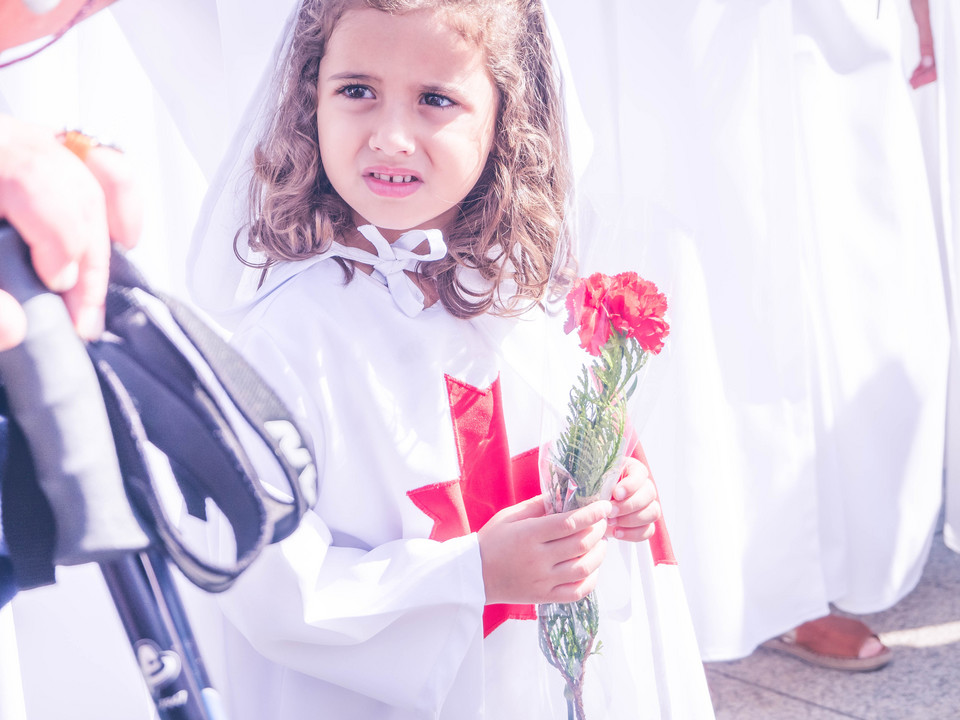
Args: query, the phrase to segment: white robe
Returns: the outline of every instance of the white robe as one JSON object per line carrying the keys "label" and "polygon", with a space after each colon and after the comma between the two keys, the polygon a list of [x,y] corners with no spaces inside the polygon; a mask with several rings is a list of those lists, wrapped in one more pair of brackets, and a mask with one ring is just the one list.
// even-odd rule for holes
{"label": "white robe", "polygon": [[[437,304],[412,319],[400,313],[385,286],[361,272],[347,286],[336,263],[324,261],[308,266],[256,304],[232,339],[305,421],[323,460],[320,501],[291,538],[267,549],[220,602],[241,635],[227,631],[228,711],[233,718],[302,718],[309,710],[333,717],[423,718],[565,718],[562,681],[540,652],[535,619],[507,619],[483,639],[484,588],[476,533],[432,541],[439,506],[415,501],[419,494],[455,482],[482,446],[470,443],[465,428],[478,420],[468,411],[457,421],[450,394],[463,387],[469,398],[497,382],[502,390],[502,415],[514,469],[520,455],[536,461],[544,393],[563,404],[568,386],[552,396],[544,381],[545,346],[570,354],[558,323],[532,319],[506,320],[487,316],[470,321],[455,319]],[[598,589],[602,651],[587,662],[586,715],[599,718],[710,718],[713,713],[676,565],[654,563],[651,545],[611,542]]]}
{"label": "white robe", "polygon": [[[950,322],[953,338],[960,337],[960,43],[960,14],[956,5],[948,0],[930,0],[930,11],[938,78],[934,84],[922,89],[927,93],[922,115],[927,130],[929,167],[932,185],[936,190],[935,196],[950,305]],[[951,549],[960,553],[960,434],[957,429],[960,422],[960,349],[955,341],[951,346],[950,369],[950,389],[947,420],[946,475],[946,498],[944,540]]]}
{"label": "white robe", "polygon": [[594,132],[594,153],[579,190],[593,234],[588,266],[631,267],[666,288],[671,305],[670,359],[641,435],[656,469],[704,658],[716,661],[744,656],[766,639],[828,612],[831,602],[851,612],[873,612],[894,604],[914,587],[925,561],[940,505],[947,338],[939,260],[918,132],[900,55],[901,33],[896,5],[856,0],[772,0],[760,3],[640,3],[610,0],[588,16],[580,3],[551,0],[585,118]]}

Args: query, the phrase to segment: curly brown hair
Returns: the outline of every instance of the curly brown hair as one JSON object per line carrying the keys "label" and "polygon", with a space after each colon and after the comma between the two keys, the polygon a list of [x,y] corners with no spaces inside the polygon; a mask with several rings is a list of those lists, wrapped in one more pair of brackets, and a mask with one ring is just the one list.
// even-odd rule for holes
{"label": "curly brown hair", "polygon": [[[367,7],[394,14],[426,9],[442,13],[450,26],[484,50],[487,67],[498,93],[498,114],[493,145],[479,181],[461,203],[456,221],[445,235],[448,253],[443,259],[420,266],[420,274],[435,281],[442,304],[453,316],[473,317],[489,310],[510,315],[545,299],[558,278],[568,277],[572,259],[564,217],[570,189],[570,174],[559,77],[555,69],[541,0],[303,0],[278,82],[280,99],[267,133],[255,149],[247,239],[251,249],[264,253],[268,262],[305,259],[327,249],[333,240],[354,230],[351,211],[328,181],[318,150],[317,109],[318,68],[327,43],[342,15],[352,8]],[[484,282],[463,282],[461,270],[474,270]],[[353,267],[341,260],[349,280]],[[501,287],[510,287],[509,297],[501,297]]]}

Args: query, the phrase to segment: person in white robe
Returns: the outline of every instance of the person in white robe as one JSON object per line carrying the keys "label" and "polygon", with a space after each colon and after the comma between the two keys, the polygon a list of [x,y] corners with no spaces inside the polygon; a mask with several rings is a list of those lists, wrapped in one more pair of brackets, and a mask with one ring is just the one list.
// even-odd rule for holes
{"label": "person in white robe", "polygon": [[[609,2],[588,15],[577,2],[552,1],[588,125],[594,130],[594,155],[580,188],[581,200],[602,229],[593,257],[603,267],[634,257],[637,270],[663,283],[671,299],[674,324],[673,364],[641,433],[658,476],[704,659],[736,659],[835,608],[857,614],[884,610],[905,596],[917,583],[932,540],[940,505],[948,337],[941,274],[928,183],[901,54],[901,7],[852,1],[782,0],[746,4],[704,0],[687,4]],[[859,650],[882,655],[877,640]]]}
{"label": "person in white robe", "polygon": [[[451,485],[472,450],[458,434],[450,387],[502,398],[505,440],[515,461],[537,446],[540,408],[554,396],[542,378],[543,349],[553,344],[539,333],[536,309],[516,321],[488,316],[458,321],[436,305],[411,318],[399,311],[382,281],[361,273],[344,286],[338,266],[323,256],[272,268],[263,287],[257,287],[258,276],[232,259],[232,242],[245,218],[244,193],[252,144],[258,140],[255,122],[248,136],[238,136],[235,166],[222,175],[206,203],[191,259],[195,297],[220,320],[228,324],[242,318],[233,340],[317,432],[317,450],[326,456],[320,502],[294,537],[267,551],[221,601],[234,627],[225,629],[229,709],[240,717],[301,717],[307,708],[323,708],[333,715],[392,717],[563,717],[566,712],[560,679],[542,656],[531,612],[511,611],[503,623],[483,622],[483,592],[476,574],[476,533],[436,534],[448,520],[431,505],[410,500]],[[609,717],[712,717],[712,709],[675,569],[654,546],[617,547],[600,593],[603,652],[588,663],[587,714]]]}

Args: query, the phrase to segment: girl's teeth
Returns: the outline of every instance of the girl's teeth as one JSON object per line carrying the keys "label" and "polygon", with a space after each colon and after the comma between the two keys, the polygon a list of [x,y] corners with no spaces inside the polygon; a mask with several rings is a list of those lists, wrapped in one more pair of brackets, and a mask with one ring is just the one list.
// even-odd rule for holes
{"label": "girl's teeth", "polygon": [[408,175],[406,176],[392,176],[375,173],[373,173],[374,177],[383,181],[386,181],[394,183],[408,183],[412,181],[413,177]]}

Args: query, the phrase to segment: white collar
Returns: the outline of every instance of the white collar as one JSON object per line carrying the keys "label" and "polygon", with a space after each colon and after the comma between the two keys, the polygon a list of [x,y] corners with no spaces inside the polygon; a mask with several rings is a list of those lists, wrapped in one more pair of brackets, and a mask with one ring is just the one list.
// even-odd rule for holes
{"label": "white collar", "polygon": [[[393,244],[389,243],[374,225],[363,225],[357,229],[375,247],[375,254],[362,249],[333,242],[330,248],[316,258],[338,257],[371,265],[374,276],[386,285],[398,307],[409,317],[413,317],[423,310],[425,298],[421,289],[405,271],[415,271],[419,263],[434,261],[442,258],[448,253],[441,231],[437,229],[420,230],[416,229],[403,233]],[[428,250],[424,255],[414,252],[425,240],[428,244]]]}

